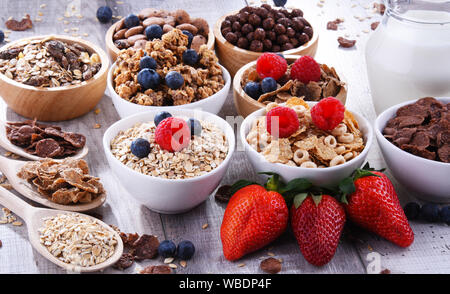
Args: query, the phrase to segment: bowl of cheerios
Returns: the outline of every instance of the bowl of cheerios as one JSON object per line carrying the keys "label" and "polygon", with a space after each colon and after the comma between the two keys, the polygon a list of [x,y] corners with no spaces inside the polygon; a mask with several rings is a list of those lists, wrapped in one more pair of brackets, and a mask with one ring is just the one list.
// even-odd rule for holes
{"label": "bowl of cheerios", "polygon": [[354,170],[361,167],[364,163],[373,140],[373,131],[369,122],[360,115],[346,110],[344,105],[337,99],[329,97],[318,102],[306,102],[301,98],[293,97],[283,104],[271,103],[247,116],[240,127],[240,137],[242,145],[249,160],[257,172],[274,172],[280,175],[285,182],[297,178],[304,178],[319,186],[328,187],[335,186],[343,179],[351,175]]}

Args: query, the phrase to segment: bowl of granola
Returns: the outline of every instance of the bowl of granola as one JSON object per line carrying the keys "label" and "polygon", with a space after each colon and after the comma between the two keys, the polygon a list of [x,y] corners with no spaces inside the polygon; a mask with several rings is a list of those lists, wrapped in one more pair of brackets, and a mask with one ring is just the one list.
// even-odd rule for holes
{"label": "bowl of granola", "polygon": [[42,121],[58,121],[67,120],[81,116],[94,108],[103,96],[106,85],[107,70],[109,65],[108,57],[102,49],[83,39],[54,35],[27,38],[12,42],[0,48],[0,95],[11,109],[25,117]]}
{"label": "bowl of granola", "polygon": [[[234,102],[237,109],[238,113],[244,117],[272,102],[282,103],[293,97],[301,97],[306,101],[317,101],[330,96],[338,99],[345,104],[347,95],[347,84],[344,80],[341,74],[336,71],[334,67],[318,63],[311,57],[307,56],[289,55],[282,56],[271,54],[267,54],[260,59],[251,62],[245,65],[237,72],[233,81],[233,92]],[[303,77],[301,72],[298,71],[294,76],[291,73],[295,63],[301,63],[301,58],[310,59],[308,61],[316,65],[317,74],[314,80],[309,80],[308,77]],[[270,62],[280,63],[280,59],[284,66],[277,72],[272,70],[268,73],[266,68],[272,68]],[[269,64],[269,66],[265,68],[264,63]],[[258,71],[258,64],[262,66]],[[293,77],[299,75],[298,79]]]}
{"label": "bowl of granola", "polygon": [[[319,102],[306,102],[300,98],[295,97],[282,104],[272,103],[246,117],[240,128],[240,139],[245,149],[246,155],[257,172],[274,172],[279,174],[286,182],[296,178],[304,178],[309,180],[315,185],[327,187],[335,186],[340,181],[362,166],[366,158],[372,142],[373,132],[370,123],[360,115],[349,111],[335,98],[327,98]],[[338,106],[331,111],[322,109],[333,107]]]}
{"label": "bowl of granola", "polygon": [[108,86],[114,106],[122,118],[130,115],[155,109],[171,111],[173,109],[199,109],[213,113],[218,113],[225,101],[231,84],[231,78],[227,70],[219,64],[216,55],[205,45],[201,46],[198,52],[192,49],[187,48],[189,38],[176,28],[162,36],[161,40],[148,41],[144,49],[130,49],[122,50],[108,75]]}
{"label": "bowl of granola", "polygon": [[230,72],[233,77],[239,69],[246,64],[257,59],[264,52],[280,52],[286,55],[305,55],[314,56],[318,47],[318,26],[314,23],[312,23],[310,18],[305,19],[303,11],[298,8],[291,9],[279,8],[275,8],[266,3],[261,5],[260,7],[248,6],[223,16],[215,23],[214,30],[216,51],[220,61]]}
{"label": "bowl of granola", "polygon": [[112,170],[122,184],[133,198],[152,210],[167,214],[179,213],[189,210],[206,200],[212,192],[216,189],[226,172],[235,147],[234,131],[226,121],[214,114],[198,110],[178,109],[170,112],[157,110],[136,114],[120,120],[109,127],[103,138],[103,144],[108,162]]}
{"label": "bowl of granola", "polygon": [[146,42],[154,39],[152,38],[160,38],[160,33],[166,33],[175,28],[182,30],[191,38],[191,48],[198,50],[200,46],[206,44],[209,49],[213,50],[215,40],[213,32],[209,28],[207,21],[201,18],[195,18],[190,16],[185,10],[181,9],[174,11],[168,11],[163,9],[145,8],[136,14],[131,14],[112,25],[107,31],[105,39],[107,51],[111,59],[115,61],[121,50],[131,48],[139,48],[144,49]]}
{"label": "bowl of granola", "polygon": [[450,202],[450,182],[448,178],[450,174],[450,98],[438,98],[426,97],[414,101],[410,101],[390,107],[379,115],[375,122],[375,134],[386,163],[395,178],[405,187],[415,195],[427,201],[444,202]]}

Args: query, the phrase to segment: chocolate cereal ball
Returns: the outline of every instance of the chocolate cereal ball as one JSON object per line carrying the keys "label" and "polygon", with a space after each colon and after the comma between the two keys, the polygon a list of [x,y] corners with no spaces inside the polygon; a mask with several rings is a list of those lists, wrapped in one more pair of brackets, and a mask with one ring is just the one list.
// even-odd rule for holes
{"label": "chocolate cereal ball", "polygon": [[263,50],[263,43],[261,41],[257,40],[253,40],[250,45],[250,50],[256,52],[262,52]]}
{"label": "chocolate cereal ball", "polygon": [[252,25],[248,23],[247,23],[243,25],[241,29],[241,31],[244,35],[248,35],[247,34],[254,31],[254,29]]}
{"label": "chocolate cereal ball", "polygon": [[259,40],[261,41],[265,39],[266,35],[265,30],[261,28],[257,28],[254,33],[254,38],[255,40]]}
{"label": "chocolate cereal ball", "polygon": [[229,42],[233,44],[233,45],[237,43],[238,38],[235,33],[231,32],[230,32],[226,34],[225,39]]}
{"label": "chocolate cereal ball", "polygon": [[265,30],[270,30],[275,26],[275,22],[273,18],[266,18],[265,20],[264,18],[262,25]]}
{"label": "chocolate cereal ball", "polygon": [[244,37],[240,37],[237,42],[237,46],[243,49],[248,49],[249,43],[248,39]]}
{"label": "chocolate cereal ball", "polygon": [[259,26],[261,23],[261,18],[256,14],[251,14],[249,17],[249,23],[253,25],[254,26]]}

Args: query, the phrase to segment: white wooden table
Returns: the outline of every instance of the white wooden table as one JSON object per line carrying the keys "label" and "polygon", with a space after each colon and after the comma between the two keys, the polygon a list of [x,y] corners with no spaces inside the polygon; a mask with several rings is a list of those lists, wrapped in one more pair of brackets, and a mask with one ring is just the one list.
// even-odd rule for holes
{"label": "white wooden table", "polygon": [[[93,112],[75,120],[59,123],[64,129],[84,133],[88,138],[89,154],[87,158],[92,174],[99,176],[108,192],[107,203],[97,211],[107,223],[117,225],[122,231],[144,233],[157,235],[161,240],[170,239],[176,242],[185,239],[193,241],[197,250],[194,258],[189,261],[186,268],[178,267],[176,273],[261,273],[259,262],[270,252],[283,259],[282,273],[366,273],[378,272],[386,268],[393,273],[450,273],[450,237],[449,228],[442,224],[411,223],[415,234],[415,241],[409,249],[402,249],[369,233],[361,232],[343,237],[333,260],[324,267],[316,267],[308,264],[302,256],[291,232],[286,232],[283,236],[268,247],[248,256],[237,262],[226,261],[222,254],[219,230],[225,206],[215,201],[213,197],[190,212],[180,215],[160,215],[136,203],[120,185],[108,167],[101,143],[103,133],[109,125],[119,119],[107,91],[98,106],[101,111],[98,115]],[[33,35],[54,33],[69,34],[75,33],[105,48],[104,36],[108,26],[95,21],[95,12],[99,6],[110,5],[115,16],[125,16],[146,7],[162,8],[172,10],[180,8],[187,10],[191,15],[206,18],[211,27],[219,17],[227,12],[240,9],[247,4],[254,5],[258,1],[232,0],[161,0],[146,1],[38,0],[18,0],[14,1],[0,0],[0,29],[5,30],[4,23],[10,16],[20,19],[27,12],[35,20],[33,29],[25,32],[12,32],[7,38],[14,40]],[[314,19],[319,25],[319,48],[315,58],[320,62],[336,67],[349,83],[348,108],[361,114],[373,122],[376,117],[372,103],[366,73],[364,54],[365,42],[370,34],[370,24],[382,17],[371,12],[372,0],[326,0],[322,3],[317,0],[288,0],[287,6],[296,6],[304,10],[306,19]],[[4,245],[0,248],[0,273],[64,273],[61,269],[41,257],[29,244],[25,226],[0,225],[0,239]],[[256,175],[243,152],[236,152],[223,183],[228,184],[242,178],[256,179]],[[367,158],[377,169],[386,166],[375,142]],[[339,50],[336,38],[347,35],[357,40],[356,48]],[[162,257],[157,259],[138,262],[124,273],[134,273],[139,269],[151,264],[162,264]],[[346,19],[340,30],[326,31],[326,23],[338,17]],[[236,115],[231,92],[220,116]],[[393,181],[403,204],[415,198]],[[23,119],[4,106],[2,114],[10,120],[19,120]],[[67,11],[74,17],[64,18],[71,23],[65,24],[59,19]],[[106,273],[122,273],[113,269],[106,269]],[[372,18],[361,21],[354,16]],[[102,125],[100,129],[93,129],[95,123]],[[210,224],[206,229],[201,229],[204,223]],[[43,9],[40,4],[46,4]]]}

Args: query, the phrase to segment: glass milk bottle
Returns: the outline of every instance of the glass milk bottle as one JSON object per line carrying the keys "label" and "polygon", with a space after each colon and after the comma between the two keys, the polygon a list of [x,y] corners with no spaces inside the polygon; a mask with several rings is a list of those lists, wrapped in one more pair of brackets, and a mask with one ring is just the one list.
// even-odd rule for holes
{"label": "glass milk bottle", "polygon": [[403,102],[428,96],[437,97],[450,97],[450,0],[386,0],[386,11],[378,27],[367,42],[365,52],[368,76],[375,109],[378,114],[393,105]]}

